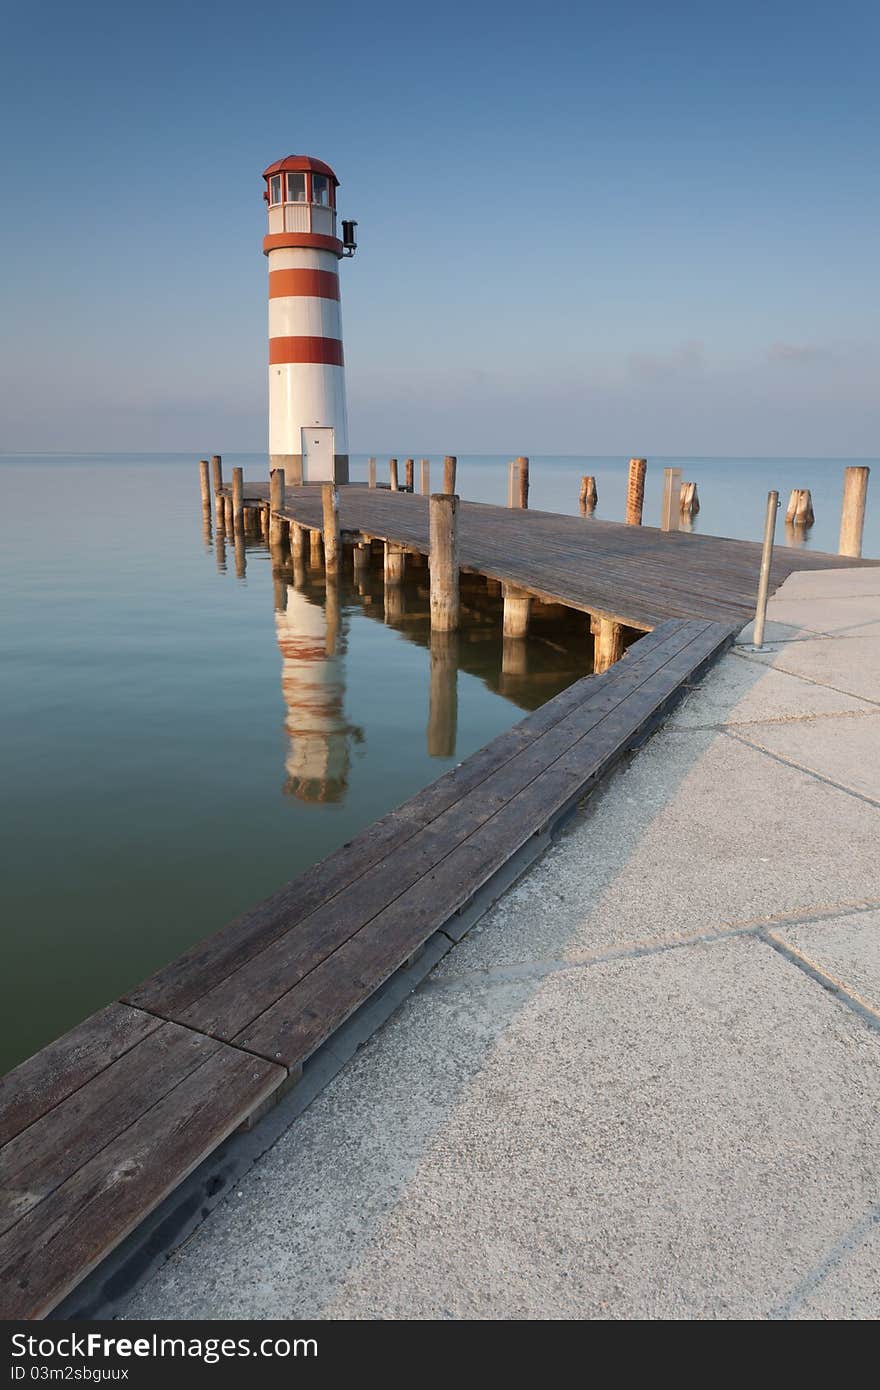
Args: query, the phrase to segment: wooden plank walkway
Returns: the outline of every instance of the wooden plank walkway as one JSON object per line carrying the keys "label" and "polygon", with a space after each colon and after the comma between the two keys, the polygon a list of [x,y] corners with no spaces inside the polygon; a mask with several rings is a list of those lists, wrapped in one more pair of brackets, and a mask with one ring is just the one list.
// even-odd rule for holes
{"label": "wooden plank walkway", "polygon": [[732,639],[733,626],[700,619],[665,621],[606,672],[577,682],[249,913],[207,939],[0,1081],[0,1317],[31,1318],[45,1315],[215,1147],[282,1085],[297,1077],[304,1061],[437,933],[458,940],[475,901],[484,909],[546,843],[549,830],[626,752],[640,742],[682,692]]}
{"label": "wooden plank walkway", "polygon": [[[459,512],[459,539],[461,567],[517,586],[546,601],[556,602],[647,632],[668,618],[704,618],[743,626],[755,612],[761,548],[758,543],[602,521],[592,518],[461,502]],[[422,553],[428,554],[428,501],[418,494],[354,485],[339,488],[340,525],[344,532],[395,542]],[[777,545],[771,573],[771,593],[794,571],[879,563]],[[288,490],[282,516],[314,530],[321,529],[321,496],[319,484]],[[245,483],[245,499],[267,499],[269,484]]]}

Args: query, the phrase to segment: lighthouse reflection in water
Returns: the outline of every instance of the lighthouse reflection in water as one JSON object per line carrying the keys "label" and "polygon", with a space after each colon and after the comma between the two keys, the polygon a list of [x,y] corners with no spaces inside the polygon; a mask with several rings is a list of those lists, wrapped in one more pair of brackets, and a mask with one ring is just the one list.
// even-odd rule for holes
{"label": "lighthouse reflection in water", "polygon": [[580,615],[549,613],[535,617],[528,640],[502,639],[500,595],[476,576],[463,576],[463,623],[456,634],[431,632],[427,562],[410,556],[405,579],[396,585],[384,582],[381,548],[354,565],[348,551],[339,577],[326,575],[321,564],[273,564],[276,635],[280,654],[285,736],[284,793],[302,804],[345,804],[355,816],[388,810],[589,670],[590,649],[586,623]]}
{"label": "lighthouse reflection in water", "polygon": [[282,690],[287,712],[285,727],[289,742],[284,790],[304,802],[334,802],[342,800],[348,784],[351,742],[363,738],[360,730],[345,718],[345,638],[341,629],[339,586],[331,583],[324,588],[324,604],[313,602],[304,591],[282,581],[282,605],[276,609],[276,627],[282,659]]}

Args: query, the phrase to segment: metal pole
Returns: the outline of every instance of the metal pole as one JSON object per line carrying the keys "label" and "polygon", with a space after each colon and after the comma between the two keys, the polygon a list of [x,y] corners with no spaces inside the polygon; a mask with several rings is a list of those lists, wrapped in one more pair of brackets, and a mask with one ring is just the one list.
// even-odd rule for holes
{"label": "metal pole", "polygon": [[753,650],[762,650],[768,599],[777,510],[779,506],[779,495],[777,491],[768,492],[765,526],[754,628]]}

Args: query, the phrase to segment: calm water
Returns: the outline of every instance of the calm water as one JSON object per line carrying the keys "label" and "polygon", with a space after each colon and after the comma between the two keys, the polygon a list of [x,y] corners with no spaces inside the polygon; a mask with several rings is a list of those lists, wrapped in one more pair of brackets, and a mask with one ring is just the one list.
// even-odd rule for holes
{"label": "calm water", "polygon": [[[238,578],[231,548],[223,558],[202,533],[195,460],[190,456],[0,457],[3,498],[0,725],[3,743],[3,970],[0,974],[0,1070],[5,1069],[317,860],[588,669],[589,647],[582,622],[538,624],[523,654],[502,651],[499,605],[475,585],[466,595],[468,619],[457,641],[429,652],[426,575],[415,568],[400,598],[384,595],[380,568],[358,592],[349,577],[329,599],[319,575],[307,574],[300,588],[274,583],[267,552],[249,541],[244,576]],[[651,462],[644,520],[657,522],[663,464],[678,464],[699,484],[702,508],[694,529],[754,539],[759,537],[767,488],[811,487],[817,519],[807,544],[832,551],[836,545],[843,460],[657,460]],[[579,476],[588,471],[598,478],[600,517],[622,517],[626,460],[562,458],[532,461],[532,506],[576,513]],[[505,501],[507,459],[459,459],[459,491],[472,500]],[[880,553],[879,507],[870,508],[865,553]],[[258,477],[266,464],[256,455],[225,459]],[[366,459],[356,459],[354,477],[366,477]]]}

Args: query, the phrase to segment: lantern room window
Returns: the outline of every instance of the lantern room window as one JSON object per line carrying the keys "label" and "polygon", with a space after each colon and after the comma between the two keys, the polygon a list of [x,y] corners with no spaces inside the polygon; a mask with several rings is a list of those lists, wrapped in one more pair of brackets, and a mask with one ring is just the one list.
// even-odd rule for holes
{"label": "lantern room window", "polygon": [[326,176],[319,174],[312,174],[312,203],[324,206],[329,206],[329,181]]}
{"label": "lantern room window", "polygon": [[270,204],[276,204],[282,202],[281,183],[282,185],[281,175],[275,175],[270,178]]}
{"label": "lantern room window", "polygon": [[300,202],[304,203],[306,200],[306,177],[304,173],[300,172],[292,172],[287,174],[287,202]]}

